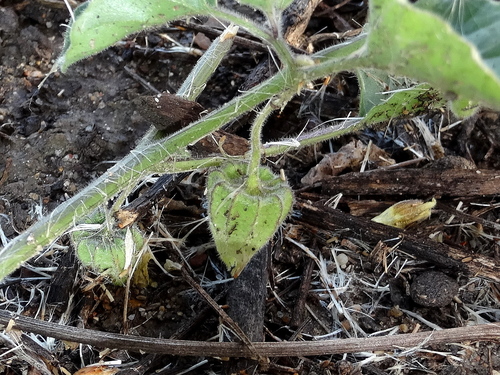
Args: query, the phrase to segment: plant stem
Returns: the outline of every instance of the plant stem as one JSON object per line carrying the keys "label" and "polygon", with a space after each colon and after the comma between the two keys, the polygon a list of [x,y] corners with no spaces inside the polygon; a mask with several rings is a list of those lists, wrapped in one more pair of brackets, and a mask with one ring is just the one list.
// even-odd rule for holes
{"label": "plant stem", "polygon": [[281,109],[296,95],[296,90],[293,86],[284,90],[273,98],[268,101],[262,110],[258,112],[251,129],[250,138],[251,151],[250,160],[247,172],[248,177],[247,182],[247,187],[256,194],[259,194],[260,190],[260,183],[259,170],[263,154],[263,150],[261,140],[263,127],[267,119],[272,112],[279,108]]}
{"label": "plant stem", "polygon": [[250,154],[250,162],[248,166],[246,186],[252,194],[259,195],[260,193],[260,183],[259,170],[261,162],[262,151],[261,136],[263,127],[268,117],[274,110],[271,100],[266,103],[266,104],[262,110],[258,112],[251,129],[250,138],[250,143],[251,147]]}
{"label": "plant stem", "polygon": [[225,29],[223,33],[212,42],[210,46],[198,61],[175,95],[192,101],[196,100],[204,89],[208,81],[222,60],[230,50],[239,27],[232,24]]}
{"label": "plant stem", "polygon": [[337,125],[325,126],[313,131],[301,135],[292,141],[299,143],[295,146],[292,142],[273,142],[270,144],[263,146],[263,153],[265,157],[275,156],[286,153],[288,151],[292,148],[296,149],[307,146],[317,144],[324,141],[340,137],[345,134],[354,132],[363,128],[367,125],[359,119],[353,119],[351,120],[347,120]]}
{"label": "plant stem", "polygon": [[[179,161],[175,161],[168,159],[160,163],[159,167],[163,166],[164,170],[168,170],[170,174],[171,173],[178,173],[191,171],[202,168],[217,167],[228,161],[228,157],[224,156],[215,156],[199,159],[188,159]],[[243,160],[245,156],[232,156],[230,160]]]}

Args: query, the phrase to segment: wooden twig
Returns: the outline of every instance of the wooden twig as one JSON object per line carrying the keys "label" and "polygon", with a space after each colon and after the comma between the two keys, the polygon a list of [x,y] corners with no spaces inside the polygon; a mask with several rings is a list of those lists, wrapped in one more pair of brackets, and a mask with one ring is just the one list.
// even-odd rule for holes
{"label": "wooden twig", "polygon": [[[252,357],[256,355],[245,343],[225,342],[206,342],[160,339],[103,332],[62,325],[21,316],[4,310],[0,310],[0,324],[8,325],[12,319],[14,328],[58,339],[104,347],[128,350],[132,352],[158,353],[179,356],[245,357]],[[401,350],[417,347],[422,347],[440,343],[450,344],[465,341],[500,341],[500,321],[490,324],[447,329],[438,331],[365,338],[354,338],[318,341],[284,342],[253,342],[253,349],[262,357],[288,357],[326,355],[331,354],[364,352],[368,351]]]}
{"label": "wooden twig", "polygon": [[322,194],[329,195],[341,193],[345,195],[410,195],[422,197],[433,197],[437,198],[441,196],[456,197],[465,197],[491,195],[500,195],[500,171],[492,170],[477,170],[453,169],[443,170],[418,168],[420,169],[411,169],[391,170],[381,169],[360,173],[350,173],[340,176],[330,177],[322,182]]}

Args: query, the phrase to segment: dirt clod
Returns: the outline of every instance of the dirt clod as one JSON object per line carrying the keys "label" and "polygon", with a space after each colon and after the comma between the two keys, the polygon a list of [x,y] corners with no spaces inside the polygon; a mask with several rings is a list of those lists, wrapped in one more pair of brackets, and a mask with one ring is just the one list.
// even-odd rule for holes
{"label": "dirt clod", "polygon": [[423,273],[416,277],[410,287],[410,294],[413,301],[423,306],[430,307],[442,307],[451,303],[452,299],[458,292],[458,285],[456,281],[443,273],[438,271],[429,271]]}

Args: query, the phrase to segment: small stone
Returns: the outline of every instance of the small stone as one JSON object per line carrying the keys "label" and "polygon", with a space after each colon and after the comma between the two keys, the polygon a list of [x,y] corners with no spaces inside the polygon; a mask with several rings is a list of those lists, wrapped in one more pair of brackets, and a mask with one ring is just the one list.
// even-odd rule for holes
{"label": "small stone", "polygon": [[415,278],[410,287],[410,294],[413,301],[423,306],[430,307],[442,307],[450,304],[453,298],[458,292],[459,287],[457,282],[443,273],[438,271],[428,271],[421,274]]}
{"label": "small stone", "polygon": [[343,254],[338,254],[336,257],[336,259],[339,265],[342,269],[345,269],[349,261],[349,260],[348,256],[342,253]]}

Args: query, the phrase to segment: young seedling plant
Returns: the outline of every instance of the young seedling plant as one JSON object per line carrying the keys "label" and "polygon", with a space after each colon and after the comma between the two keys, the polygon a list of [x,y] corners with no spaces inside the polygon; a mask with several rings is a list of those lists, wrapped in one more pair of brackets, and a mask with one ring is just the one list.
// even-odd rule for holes
{"label": "young seedling plant", "polygon": [[[256,252],[263,247],[290,212],[293,200],[292,192],[287,182],[260,164],[262,158],[281,154],[293,148],[315,144],[367,126],[401,116],[413,116],[426,111],[430,108],[447,104],[456,115],[464,117],[472,115],[482,106],[500,110],[500,39],[491,36],[500,35],[500,3],[486,0],[421,0],[413,4],[406,0],[371,0],[369,4],[369,18],[362,34],[348,41],[308,55],[293,53],[282,35],[281,15],[292,0],[239,0],[241,4],[258,9],[267,17],[267,24],[258,23],[220,5],[214,0],[93,0],[77,8],[65,38],[65,46],[56,66],[64,73],[74,63],[105,49],[129,34],[187,17],[206,14],[233,23],[203,56],[177,94],[181,98],[195,100],[211,74],[227,51],[239,26],[258,38],[269,47],[279,66],[279,71],[270,78],[177,132],[169,135],[152,128],[132,152],[85,189],[64,203],[0,250],[0,279],[6,277],[22,264],[78,224],[89,221],[103,225],[119,233],[112,223],[112,213],[99,214],[112,198],[115,202],[112,211],[117,210],[132,187],[151,174],[174,173],[202,168],[210,168],[207,185],[209,223],[220,257],[234,276],[238,275]],[[361,90],[359,118],[323,128],[291,140],[262,144],[261,132],[268,115],[280,109],[309,82],[335,74],[342,71],[351,71],[357,74]],[[246,155],[229,158],[225,156],[198,159],[189,154],[187,147],[248,111],[256,111],[250,138],[251,149]],[[128,233],[116,234],[121,247],[128,240],[129,246],[140,248],[143,242],[133,229]],[[93,235],[73,235],[81,256],[89,250],[86,243]],[[405,77],[422,83],[407,87],[394,86],[392,77]],[[117,270],[128,267],[121,260]],[[88,264],[97,255],[90,252]]]}

